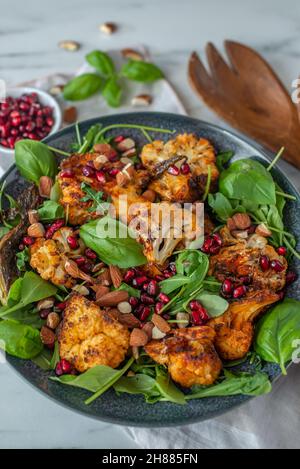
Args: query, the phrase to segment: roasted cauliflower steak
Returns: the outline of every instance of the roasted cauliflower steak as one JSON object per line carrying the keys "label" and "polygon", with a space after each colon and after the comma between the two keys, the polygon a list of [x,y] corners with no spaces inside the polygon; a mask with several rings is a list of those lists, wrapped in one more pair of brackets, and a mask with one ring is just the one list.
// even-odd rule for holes
{"label": "roasted cauliflower steak", "polygon": [[105,365],[116,369],[124,360],[129,347],[129,332],[127,328],[105,311],[100,309],[95,303],[88,300],[81,295],[75,294],[70,299],[64,313],[64,317],[59,334],[59,350],[61,359],[67,359],[79,372],[83,372],[97,365]]}
{"label": "roasted cauliflower steak", "polygon": [[218,377],[222,368],[222,364],[214,348],[213,341],[215,337],[215,333],[213,328],[206,326],[197,327],[182,329],[175,329],[163,339],[153,340],[145,346],[145,350],[150,357],[159,364],[167,366],[172,379],[184,387],[190,387],[194,385],[211,385]]}
{"label": "roasted cauliflower steak", "polygon": [[[198,138],[192,134],[182,134],[165,143],[162,141],[155,141],[144,146],[141,153],[141,159],[143,164],[153,176],[153,181],[149,184],[149,188],[153,190],[159,195],[162,200],[173,202],[191,202],[197,200],[204,192],[209,172],[211,173],[211,187],[215,187],[219,174],[216,164],[216,158],[214,149],[211,143],[207,140],[203,138]],[[189,163],[190,171],[188,174],[181,174],[174,176],[166,170],[156,178],[156,175],[162,165],[166,164],[168,160],[170,160],[175,156],[183,157],[176,162],[176,166],[180,167],[183,162]]]}

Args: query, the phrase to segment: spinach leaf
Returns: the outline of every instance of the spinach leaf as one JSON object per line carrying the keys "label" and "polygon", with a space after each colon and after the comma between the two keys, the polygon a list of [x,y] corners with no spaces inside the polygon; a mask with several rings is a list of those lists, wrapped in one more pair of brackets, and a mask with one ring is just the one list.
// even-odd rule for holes
{"label": "spinach leaf", "polygon": [[33,272],[26,272],[23,278],[16,280],[12,286],[9,293],[9,298],[10,300],[12,297],[11,289],[14,295],[18,294],[17,300],[12,302],[14,304],[0,308],[0,317],[5,316],[9,313],[16,311],[30,304],[53,295],[57,292],[57,287],[51,284],[44,280],[38,275]]}
{"label": "spinach leaf", "polygon": [[38,210],[39,219],[42,221],[47,222],[58,219],[59,218],[64,218],[64,209],[60,204],[55,201],[51,200],[46,200],[43,204]]}
{"label": "spinach leaf", "polygon": [[142,246],[134,239],[130,235],[127,226],[116,220],[107,216],[99,220],[94,220],[81,226],[80,231],[80,235],[86,246],[94,250],[102,261],[108,264],[116,265],[122,268],[127,268],[147,263],[142,251]]}
{"label": "spinach leaf", "polygon": [[300,302],[293,299],[285,299],[283,302],[277,305],[268,312],[259,322],[256,329],[256,335],[254,347],[258,355],[265,361],[279,364],[283,374],[286,374],[285,364],[290,361],[295,350],[294,341],[300,339]]}
{"label": "spinach leaf", "polygon": [[57,367],[56,366],[60,359],[59,350],[59,345],[57,340],[56,340],[53,353],[50,362],[50,369],[54,369],[53,370]]}
{"label": "spinach leaf", "polygon": [[142,61],[130,60],[128,63],[124,64],[121,70],[121,75],[131,80],[142,82],[151,82],[163,78],[164,76],[161,70],[154,64]]}
{"label": "spinach leaf", "polygon": [[7,319],[5,313],[2,317],[3,320],[8,319],[16,321],[22,324],[31,326],[31,327],[39,329],[44,325],[45,321],[41,319],[36,309],[32,308],[30,304],[27,306],[19,309],[13,312],[8,313],[7,317]]}
{"label": "spinach leaf", "polygon": [[33,328],[30,326],[21,324],[16,321],[10,320],[0,321],[0,347],[4,349],[9,354],[18,357],[18,358],[29,359],[39,354],[43,348],[43,345],[40,338],[40,334],[38,330]]}
{"label": "spinach leaf", "polygon": [[188,400],[208,397],[227,396],[243,394],[243,395],[256,396],[268,393],[271,391],[272,387],[268,377],[265,373],[257,372],[254,374],[242,372],[238,373],[232,373],[225,369],[224,374],[225,378],[221,382],[208,387],[202,387],[196,386],[192,388],[192,393],[185,396],[185,399]]}
{"label": "spinach leaf", "polygon": [[105,99],[108,105],[112,107],[119,107],[121,102],[122,90],[121,86],[118,82],[118,78],[116,76],[112,76],[105,84],[105,85],[102,91],[102,95]]}
{"label": "spinach leaf", "polygon": [[158,389],[163,397],[163,400],[165,400],[179,404],[185,404],[185,396],[182,391],[177,388],[167,373],[161,370],[161,368],[157,368],[156,385]]}
{"label": "spinach leaf", "polygon": [[50,362],[51,360],[51,351],[45,348],[43,348],[43,349],[40,353],[40,354],[35,357],[34,357],[30,360],[40,368],[45,371],[47,371],[51,370]]}
{"label": "spinach leaf", "polygon": [[209,205],[215,213],[219,220],[226,222],[228,218],[229,218],[234,214],[234,210],[229,199],[219,192],[216,192],[218,193],[208,195],[208,203]]}
{"label": "spinach leaf", "polygon": [[135,376],[125,377],[124,376],[119,379],[114,386],[115,391],[118,393],[141,394],[144,396],[147,403],[155,403],[161,399],[161,393],[156,386],[156,380],[153,378],[145,374],[136,374]]}
{"label": "spinach leaf", "polygon": [[58,203],[60,199],[62,196],[61,190],[58,181],[55,181],[55,182],[51,189],[50,196],[50,200]]}
{"label": "spinach leaf", "polygon": [[232,157],[233,157],[234,153],[233,151],[227,151],[225,152],[219,153],[216,158],[216,165],[219,171],[221,172],[225,169],[225,165],[229,162]]}
{"label": "spinach leaf", "polygon": [[141,294],[140,290],[136,289],[133,287],[123,282],[117,290],[123,290],[128,292],[129,296],[136,297],[136,298],[140,298],[140,294]]}
{"label": "spinach leaf", "polygon": [[41,176],[48,176],[54,179],[57,173],[57,163],[54,155],[44,143],[38,141],[25,139],[17,142],[15,146],[15,163],[20,173],[24,178],[37,184],[38,185]]}
{"label": "spinach leaf", "polygon": [[1,226],[0,229],[0,239],[4,237],[3,236],[9,232],[10,230],[10,228],[6,226]]}
{"label": "spinach leaf", "polygon": [[252,159],[242,159],[231,164],[229,168],[222,172],[220,176],[219,183],[220,192],[228,198],[246,201],[250,201],[255,204],[266,204],[275,205],[276,203],[275,184],[271,175],[262,164]]}
{"label": "spinach leaf", "polygon": [[88,63],[101,73],[100,74],[106,78],[112,76],[115,72],[115,68],[114,64],[112,60],[108,54],[102,51],[98,50],[94,50],[88,54],[85,57]]}
{"label": "spinach leaf", "polygon": [[127,362],[124,367],[119,370],[114,369],[110,367],[103,365],[99,365],[92,368],[77,376],[71,375],[63,375],[60,377],[51,377],[50,379],[64,384],[73,386],[85,389],[94,393],[92,396],[85,401],[87,405],[91,403],[100,396],[118,381],[118,380],[127,370],[132,364],[135,358],[131,357]]}
{"label": "spinach leaf", "polygon": [[17,252],[16,257],[17,260],[16,264],[19,271],[25,271],[27,267],[27,263],[29,262],[29,252],[28,247],[26,247],[22,250],[24,251]]}
{"label": "spinach leaf", "polygon": [[228,308],[229,304],[228,303],[225,299],[218,295],[215,295],[205,291],[203,291],[196,296],[196,299],[200,301],[200,302],[204,307],[207,311],[210,317],[218,317],[222,315]]}
{"label": "spinach leaf", "polygon": [[160,282],[160,287],[162,292],[168,295],[182,286],[190,282],[190,277],[184,275],[178,274],[174,275],[174,276]]}
{"label": "spinach leaf", "polygon": [[77,101],[84,100],[90,97],[101,90],[102,86],[102,78],[96,74],[92,73],[85,73],[74,78],[67,83],[64,87],[63,93],[64,99],[71,101]]}

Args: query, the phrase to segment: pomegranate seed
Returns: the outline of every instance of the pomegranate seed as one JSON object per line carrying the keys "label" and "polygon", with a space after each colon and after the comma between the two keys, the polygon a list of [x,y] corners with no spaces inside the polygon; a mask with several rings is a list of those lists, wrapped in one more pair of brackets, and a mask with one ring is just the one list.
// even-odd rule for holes
{"label": "pomegranate seed", "polygon": [[169,302],[170,300],[169,296],[162,292],[158,295],[158,300],[163,303],[165,304]]}
{"label": "pomegranate seed", "polygon": [[145,306],[141,304],[140,304],[136,307],[135,311],[135,315],[140,318],[140,316],[142,313]]}
{"label": "pomegranate seed", "polygon": [[209,318],[209,317],[206,310],[201,305],[201,309],[196,310],[192,311],[192,318],[194,325],[198,325],[200,326],[204,324]]}
{"label": "pomegranate seed", "polygon": [[106,177],[104,172],[102,171],[96,171],[96,177],[97,181],[101,184],[105,184],[106,182]]}
{"label": "pomegranate seed", "polygon": [[273,270],[278,273],[283,271],[285,268],[284,266],[280,261],[276,260],[272,260],[270,264],[272,270]]}
{"label": "pomegranate seed", "polygon": [[143,284],[148,281],[148,278],[145,276],[141,276],[139,277],[135,277],[132,282],[133,286],[138,287],[136,288],[142,287]]}
{"label": "pomegranate seed", "polygon": [[62,311],[66,308],[67,304],[67,302],[61,302],[57,304],[56,303],[56,308],[60,310],[61,311]]}
{"label": "pomegranate seed", "polygon": [[278,292],[279,298],[279,300],[283,300],[286,294],[286,290],[284,289]]}
{"label": "pomegranate seed", "polygon": [[9,136],[10,129],[10,125],[9,124],[5,124],[0,126],[0,133],[3,138],[5,138]]}
{"label": "pomegranate seed", "polygon": [[148,281],[143,284],[142,289],[143,291],[147,292],[147,290],[149,282]]}
{"label": "pomegranate seed", "polygon": [[164,303],[160,302],[157,302],[155,305],[155,312],[156,314],[160,314],[160,312],[163,308],[164,307]]}
{"label": "pomegranate seed", "polygon": [[116,168],[113,168],[109,170],[109,174],[111,177],[115,177],[120,171],[120,170]]}
{"label": "pomegranate seed", "polygon": [[72,368],[72,366],[70,362],[65,359],[63,359],[60,361],[62,370],[64,374],[69,374]]}
{"label": "pomegranate seed", "polygon": [[74,236],[68,236],[67,239],[67,241],[71,249],[77,249],[78,247],[78,241],[76,237]]}
{"label": "pomegranate seed", "polygon": [[201,309],[202,307],[201,303],[200,302],[196,300],[191,300],[189,304],[189,308],[193,311],[197,311]]}
{"label": "pomegranate seed", "polygon": [[151,312],[151,308],[148,306],[144,306],[140,314],[140,319],[141,321],[145,321],[147,319]]}
{"label": "pomegranate seed", "polygon": [[124,281],[127,283],[129,283],[134,279],[135,275],[135,271],[133,269],[129,269],[129,271],[128,269],[124,276]]}
{"label": "pomegranate seed", "polygon": [[48,315],[51,313],[51,309],[49,308],[45,309],[42,309],[39,313],[40,318],[43,319],[47,319]]}
{"label": "pomegranate seed", "polygon": [[162,275],[156,275],[155,278],[155,280],[159,282],[165,280],[165,277]]}
{"label": "pomegranate seed", "polygon": [[243,276],[239,278],[240,282],[245,285],[250,285],[252,281],[252,278],[249,276]]}
{"label": "pomegranate seed", "polygon": [[75,176],[74,172],[71,169],[67,169],[60,172],[60,177],[63,178],[74,178]]}
{"label": "pomegranate seed", "polygon": [[159,292],[159,288],[157,282],[154,280],[150,280],[150,281],[147,286],[147,293],[151,296],[157,296],[157,295]]}
{"label": "pomegranate seed", "polygon": [[191,171],[190,167],[188,163],[183,163],[180,168],[181,173],[185,175],[189,174]]}
{"label": "pomegranate seed", "polygon": [[84,256],[80,256],[74,259],[74,260],[78,266],[81,266],[85,264],[86,262],[86,258]]}
{"label": "pomegranate seed", "polygon": [[54,123],[54,121],[52,117],[47,117],[46,120],[47,125],[50,127],[52,127]]}
{"label": "pomegranate seed", "polygon": [[247,230],[247,232],[250,236],[250,234],[254,234],[256,229],[256,225],[251,225]]}
{"label": "pomegranate seed", "polygon": [[172,272],[176,274],[177,272],[176,266],[174,262],[171,262],[168,267],[169,267],[169,268]]}
{"label": "pomegranate seed", "polygon": [[36,126],[34,122],[32,121],[30,121],[26,126],[26,128],[25,126],[27,132],[32,132],[35,128]]}
{"label": "pomegranate seed", "polygon": [[10,130],[11,137],[12,136],[17,136],[19,132],[19,129],[16,129],[14,128]]}
{"label": "pomegranate seed", "polygon": [[95,170],[89,166],[87,165],[82,168],[82,174],[86,177],[94,177],[95,175]]}
{"label": "pomegranate seed", "polygon": [[225,280],[224,281],[222,285],[222,292],[227,295],[230,295],[232,293],[233,289],[233,285],[231,281],[227,279]]}
{"label": "pomegranate seed", "polygon": [[47,230],[45,234],[45,238],[48,239],[52,238],[52,237],[56,231],[63,227],[65,223],[63,219],[58,219],[52,224],[50,226]]}
{"label": "pomegranate seed", "polygon": [[179,175],[180,171],[178,167],[174,165],[171,165],[168,169],[168,173],[172,175],[177,176]]}
{"label": "pomegranate seed", "polygon": [[30,246],[34,244],[35,240],[34,238],[29,236],[25,236],[23,239],[23,241],[22,241],[25,246]]}
{"label": "pomegranate seed", "polygon": [[298,276],[297,275],[294,271],[288,271],[286,275],[286,281],[287,285],[289,285],[296,281]]}
{"label": "pomegranate seed", "polygon": [[42,128],[43,126],[43,119],[39,117],[37,117],[35,124],[37,128]]}
{"label": "pomegranate seed", "polygon": [[287,251],[286,247],[282,246],[280,246],[279,248],[278,246],[277,253],[282,256],[286,256],[287,252]]}
{"label": "pomegranate seed", "polygon": [[222,246],[222,242],[223,244],[221,236],[220,237],[219,233],[214,233],[216,234],[213,234],[212,238],[215,243],[217,243],[217,245]]}
{"label": "pomegranate seed", "polygon": [[107,156],[109,161],[112,162],[116,162],[114,161],[118,160],[118,154],[115,150],[111,150],[110,154]]}
{"label": "pomegranate seed", "polygon": [[90,248],[86,248],[85,251],[85,256],[89,259],[93,260],[97,259],[97,254],[91,249]]}
{"label": "pomegranate seed", "polygon": [[163,314],[162,316],[165,320],[169,320],[170,319],[170,315],[166,313],[167,314]]}
{"label": "pomegranate seed", "polygon": [[7,140],[3,138],[3,139],[0,140],[1,145],[5,147],[8,147],[9,146]]}
{"label": "pomegranate seed", "polygon": [[165,279],[169,278],[173,276],[173,273],[168,271],[164,272],[164,277]]}
{"label": "pomegranate seed", "polygon": [[209,237],[207,238],[206,238],[201,249],[204,253],[210,253],[210,250],[213,244],[213,239]]}
{"label": "pomegranate seed", "polygon": [[19,112],[17,111],[13,111],[10,113],[10,117],[13,119],[14,118],[19,118],[20,116]]}
{"label": "pomegranate seed", "polygon": [[213,255],[218,254],[220,250],[220,246],[217,244],[213,244],[210,249],[209,252],[209,253]]}
{"label": "pomegranate seed", "polygon": [[24,111],[28,111],[30,107],[28,104],[29,103],[23,102],[22,101],[19,105],[19,109]]}
{"label": "pomegranate seed", "polygon": [[121,135],[120,135],[116,137],[115,136],[114,141],[115,143],[119,143],[125,139],[125,137]]}
{"label": "pomegranate seed", "polygon": [[142,293],[140,299],[141,297],[141,302],[144,304],[149,305],[153,305],[155,302],[155,300],[150,296],[145,293]]}
{"label": "pomegranate seed", "polygon": [[61,362],[58,362],[55,369],[55,374],[58,376],[60,376],[64,374],[62,369]]}
{"label": "pomegranate seed", "polygon": [[259,261],[261,269],[264,271],[267,271],[270,267],[270,261],[268,257],[269,256],[264,255],[262,256],[261,256]]}
{"label": "pomegranate seed", "polygon": [[130,305],[134,308],[135,308],[139,305],[139,301],[138,298],[134,297],[130,297],[128,301]]}
{"label": "pomegranate seed", "polygon": [[15,137],[8,137],[7,141],[8,145],[10,148],[14,148],[16,138],[15,140]]}
{"label": "pomegranate seed", "polygon": [[243,285],[244,286],[240,286],[234,289],[233,294],[233,298],[237,299],[242,297],[246,294],[247,290],[245,286]]}

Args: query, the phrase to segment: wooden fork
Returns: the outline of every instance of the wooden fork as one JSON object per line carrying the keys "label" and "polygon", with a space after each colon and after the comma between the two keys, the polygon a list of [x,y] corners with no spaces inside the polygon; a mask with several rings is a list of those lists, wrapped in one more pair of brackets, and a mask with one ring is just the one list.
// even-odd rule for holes
{"label": "wooden fork", "polygon": [[295,105],[285,87],[268,63],[256,52],[250,48],[239,43],[228,40],[224,42],[229,61],[229,66],[225,61],[212,43],[208,43],[206,47],[206,53],[210,71],[207,71],[196,52],[192,53],[189,61],[188,72],[190,82],[195,91],[204,100],[207,105],[232,126],[256,140],[276,153],[283,146],[285,147],[284,158],[300,169],[300,107]]}

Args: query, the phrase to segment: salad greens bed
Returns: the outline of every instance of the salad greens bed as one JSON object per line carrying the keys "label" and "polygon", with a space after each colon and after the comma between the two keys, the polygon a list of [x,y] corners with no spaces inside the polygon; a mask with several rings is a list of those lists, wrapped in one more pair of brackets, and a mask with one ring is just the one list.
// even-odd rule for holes
{"label": "salad greens bed", "polygon": [[[300,342],[300,302],[287,298],[275,306],[258,322],[250,362],[256,364],[245,371],[229,371],[228,367],[237,365],[249,357],[236,363],[224,364],[224,372],[215,384],[207,387],[196,386],[185,393],[171,381],[164,367],[156,364],[145,353],[141,353],[138,359],[131,358],[119,369],[113,369],[107,366],[96,366],[79,375],[53,376],[52,372],[59,360],[58,342],[52,351],[45,349],[41,341],[39,331],[44,322],[39,316],[34,303],[51,295],[63,302],[70,293],[64,288],[59,288],[47,282],[28,268],[28,249],[17,254],[17,264],[21,275],[10,288],[7,305],[0,307],[0,343],[7,353],[19,358],[30,359],[49,374],[50,381],[85,389],[89,394],[85,402],[89,405],[111,387],[118,394],[126,393],[144,396],[147,403],[168,401],[182,405],[193,399],[241,394],[254,396],[270,392],[272,386],[268,376],[263,370],[264,362],[277,363],[284,374],[295,350],[294,344]],[[256,224],[264,223],[272,233],[269,242],[276,246],[284,244],[291,255],[300,259],[300,255],[296,250],[296,240],[284,225],[283,212],[286,202],[296,199],[289,194],[284,193],[272,177],[271,171],[282,151],[267,168],[254,159],[242,159],[229,164],[234,153],[226,152],[218,155],[217,162],[220,173],[218,192],[210,193],[209,178],[204,198],[221,226],[235,213],[247,212]],[[160,282],[161,291],[170,296],[171,300],[162,310],[170,315],[170,322],[176,322],[175,313],[188,310],[191,299],[198,299],[212,317],[222,316],[229,304],[219,293],[221,284],[213,277],[208,276],[209,256],[196,249],[187,249],[173,254],[177,274]],[[117,234],[122,230],[122,237],[106,238],[99,235],[99,229],[106,227],[108,216],[106,214],[99,224],[99,220],[86,223],[80,229],[80,235],[86,246],[94,250],[102,261],[124,268],[141,265],[145,260],[141,247],[129,234],[126,226],[117,221],[113,221]],[[67,157],[71,154],[36,141],[24,140],[16,144],[15,158],[17,167],[24,178],[37,184],[41,176],[47,175],[54,179],[59,170],[54,153]],[[110,142],[108,131],[121,128],[140,130],[147,141],[152,141],[151,133],[173,134],[170,130],[136,125],[111,125],[103,128],[100,124],[91,127],[82,140],[77,124],[76,129],[77,140],[72,146],[72,152],[84,153],[92,150],[95,143]],[[113,106],[119,103],[119,94],[108,89],[118,88],[114,65],[109,57],[95,51],[87,56],[87,60],[107,79],[102,93]],[[99,90],[101,79],[98,75],[76,77],[65,89],[67,99],[82,99]],[[50,200],[45,200],[38,210],[40,220],[48,222],[67,216],[59,202],[59,189],[56,183],[51,192]],[[100,207],[105,214],[107,207],[102,194],[83,183],[84,201],[93,200],[93,210]],[[122,74],[131,79],[142,78],[144,63],[138,63],[133,66],[130,62],[122,68]],[[0,233],[0,238],[19,222],[19,214],[8,221],[3,218]],[[2,198],[7,197],[10,210],[16,208],[16,202],[8,195],[4,194],[5,183],[0,190],[0,207],[2,211]],[[122,282],[120,289],[125,289],[133,296],[139,297],[140,291]],[[157,69],[153,66],[153,79],[160,77]],[[131,376],[127,374],[129,370],[135,373]],[[151,65],[147,64],[147,76]]]}

